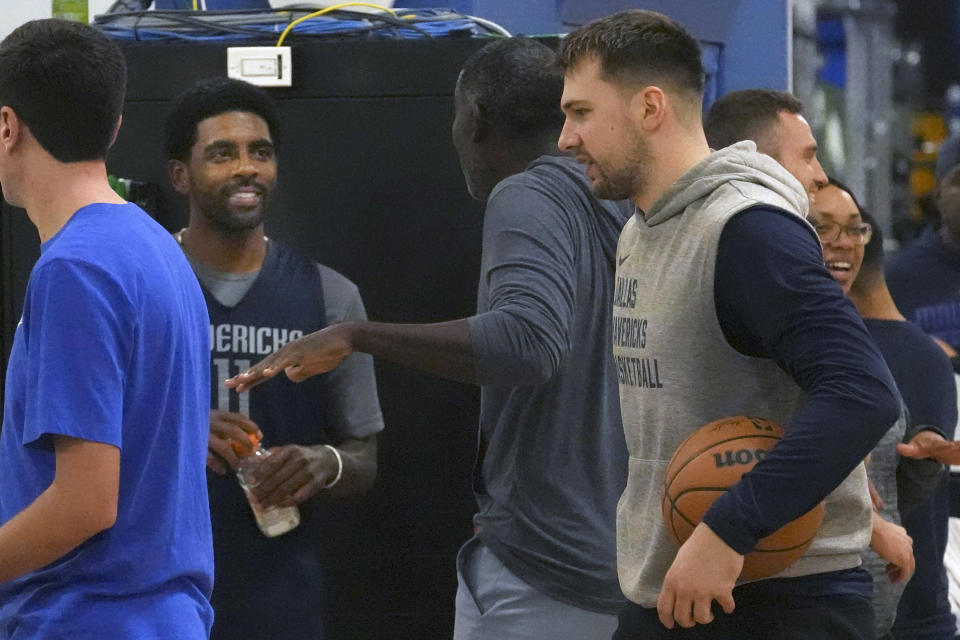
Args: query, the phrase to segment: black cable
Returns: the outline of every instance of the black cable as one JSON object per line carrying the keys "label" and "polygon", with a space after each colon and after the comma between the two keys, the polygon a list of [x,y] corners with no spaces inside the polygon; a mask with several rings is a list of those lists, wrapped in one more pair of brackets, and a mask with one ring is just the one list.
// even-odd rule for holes
{"label": "black cable", "polygon": [[[161,12],[139,12],[126,15],[113,15],[108,18],[135,17],[134,30],[138,29],[142,19],[146,17],[157,17],[168,22],[195,27],[199,30],[217,33],[232,33],[272,38],[273,34],[255,28],[213,23],[190,15],[165,15],[156,15]],[[109,24],[115,20],[96,20],[97,26],[117,26]],[[155,28],[162,31],[167,27],[161,23]]]}
{"label": "black cable", "polygon": [[[134,18],[134,37],[138,42],[141,21],[147,17],[156,19],[161,25],[149,27],[158,31],[175,30],[177,24],[192,28],[186,32],[192,34],[206,32],[212,35],[231,33],[271,40],[275,34],[253,27],[220,24],[209,20],[218,16],[255,15],[260,14],[276,18],[274,25],[288,24],[296,19],[295,13],[308,14],[315,10],[295,7],[207,11],[166,10],[156,11],[121,11],[95,16],[94,23],[98,26],[130,29],[116,23],[124,18]],[[383,30],[398,38],[402,38],[402,29],[413,31],[428,39],[436,39],[435,35],[418,26],[417,23],[445,21],[470,18],[452,11],[442,16],[418,17],[411,20],[398,18],[386,13],[377,14],[339,9],[326,15],[333,17],[339,16],[356,21],[385,23],[325,34],[291,32],[288,37],[292,38],[349,36]],[[119,5],[153,0],[119,0],[111,7],[111,11]],[[173,25],[168,26],[163,24],[164,19]],[[264,22],[262,26],[270,26],[270,22]]]}
{"label": "black cable", "polygon": [[[373,32],[380,31],[385,28],[381,25],[367,25],[352,29],[339,31],[324,35],[323,38],[334,38],[355,37],[359,35],[369,34]],[[123,29],[134,32],[135,41],[140,42],[154,42],[153,38],[146,40],[141,40],[139,32],[127,27],[111,27],[107,24],[106,28]],[[262,36],[263,42],[268,42],[273,43],[276,39],[276,34],[270,33],[257,32],[257,35]],[[196,40],[188,37],[178,38],[176,31],[170,31],[168,38],[172,40],[184,40],[192,42]],[[159,27],[151,29],[157,31],[163,31],[163,27]],[[210,35],[217,37],[215,33]]]}
{"label": "black cable", "polygon": [[215,32],[220,32],[233,33],[245,35],[266,35],[269,37],[273,34],[266,34],[261,30],[249,27],[211,23],[203,19],[191,16],[175,16],[174,20],[181,23],[195,26],[203,30],[211,30]]}

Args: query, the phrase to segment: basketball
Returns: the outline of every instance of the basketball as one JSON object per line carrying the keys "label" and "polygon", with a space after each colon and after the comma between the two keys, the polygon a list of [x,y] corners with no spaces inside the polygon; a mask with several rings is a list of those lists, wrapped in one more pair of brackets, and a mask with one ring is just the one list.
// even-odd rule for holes
{"label": "basketball", "polygon": [[[784,432],[780,426],[766,419],[741,416],[733,416],[710,422],[687,437],[672,456],[665,473],[662,509],[666,530],[679,546],[687,539],[715,499],[737,482],[773,447]],[[824,507],[822,502],[811,510],[758,542],[755,550],[745,556],[740,579],[754,579],[768,577],[782,571],[798,559],[810,545],[823,519]]]}

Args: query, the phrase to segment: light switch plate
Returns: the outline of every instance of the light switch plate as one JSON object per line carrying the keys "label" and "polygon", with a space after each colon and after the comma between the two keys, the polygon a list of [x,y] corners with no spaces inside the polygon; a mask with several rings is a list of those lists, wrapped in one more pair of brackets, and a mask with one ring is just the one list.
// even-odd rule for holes
{"label": "light switch plate", "polygon": [[292,55],[291,48],[287,46],[278,47],[274,46],[266,47],[227,47],[227,77],[243,80],[256,85],[267,87],[287,87],[292,86]]}

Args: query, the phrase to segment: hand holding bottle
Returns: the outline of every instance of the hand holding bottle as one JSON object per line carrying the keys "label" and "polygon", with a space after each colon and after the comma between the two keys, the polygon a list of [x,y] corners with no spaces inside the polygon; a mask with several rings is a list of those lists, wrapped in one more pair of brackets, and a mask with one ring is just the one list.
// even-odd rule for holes
{"label": "hand holding bottle", "polygon": [[319,491],[332,485],[342,472],[342,461],[329,445],[313,446],[285,445],[272,448],[270,457],[259,465],[253,476],[256,487],[254,493],[261,504],[265,506],[279,506],[284,507],[297,505],[312,497]]}
{"label": "hand holding bottle", "polygon": [[229,469],[235,471],[239,468],[241,457],[249,455],[262,437],[262,433],[256,424],[244,415],[238,413],[215,410],[210,411],[210,431],[208,441],[207,467],[219,475],[225,474]]}
{"label": "hand holding bottle", "polygon": [[238,481],[246,494],[258,526],[263,534],[269,537],[277,536],[296,528],[300,521],[299,509],[295,506],[279,507],[264,503],[257,498],[255,494],[262,479],[261,466],[271,458],[271,451],[262,447],[258,436],[248,433],[247,438],[253,445],[253,451],[247,455],[242,455],[246,447],[244,441],[232,441],[231,445],[235,453],[239,455],[239,465],[237,469]]}

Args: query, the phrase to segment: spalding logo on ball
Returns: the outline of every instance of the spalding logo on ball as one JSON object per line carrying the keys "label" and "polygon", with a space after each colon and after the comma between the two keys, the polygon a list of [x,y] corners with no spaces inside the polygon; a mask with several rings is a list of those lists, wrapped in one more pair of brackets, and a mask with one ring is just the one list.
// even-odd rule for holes
{"label": "spalding logo on ball", "polygon": [[[733,416],[710,422],[693,433],[677,448],[666,469],[662,505],[663,517],[668,532],[679,546],[687,539],[715,499],[733,485],[763,457],[783,435],[783,428],[769,420],[742,416]],[[755,550],[745,556],[740,579],[754,579],[772,576],[794,563],[809,547],[823,519],[824,506],[821,502],[811,510],[758,542]]]}

